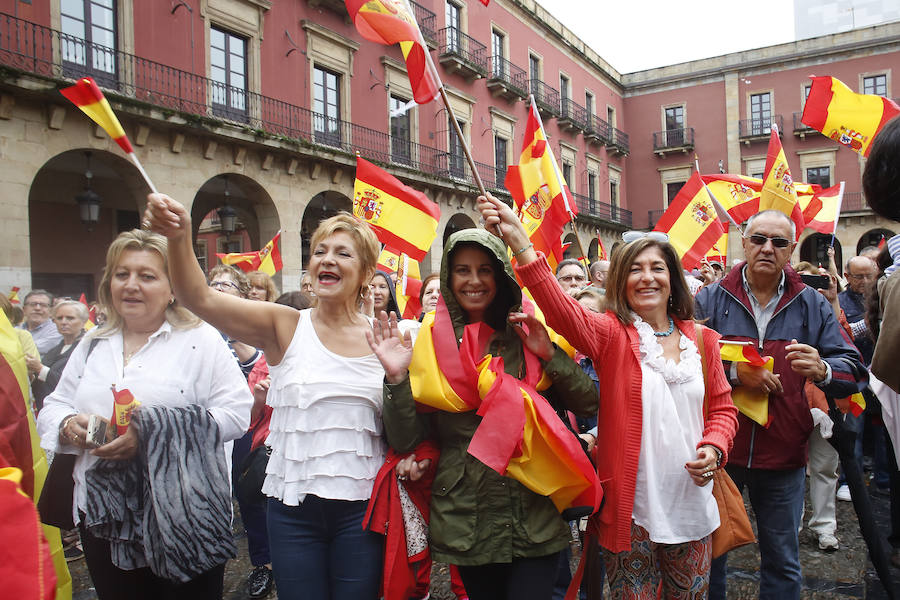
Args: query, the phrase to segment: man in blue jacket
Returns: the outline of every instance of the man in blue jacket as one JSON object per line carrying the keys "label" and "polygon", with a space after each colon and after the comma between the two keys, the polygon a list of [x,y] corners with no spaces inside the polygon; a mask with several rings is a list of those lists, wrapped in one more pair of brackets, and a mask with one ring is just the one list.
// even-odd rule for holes
{"label": "man in blue jacket", "polygon": [[[795,245],[796,233],[793,222],[781,212],[769,210],[754,215],[745,226],[743,246],[747,262],[736,266],[724,279],[700,291],[696,297],[696,316],[727,339],[754,343],[762,355],[774,357],[774,371],[741,363],[724,363],[733,387],[744,386],[768,393],[769,426],[762,426],[741,414],[727,469],[740,490],[747,486],[757,521],[761,560],[760,598],[783,600],[800,597],[801,583],[798,535],[804,496],[808,438],[814,426],[803,388],[807,377],[831,397],[846,397],[860,390],[868,379],[858,352],[846,338],[826,299],[804,283],[788,264]],[[710,598],[725,598],[725,573],[727,555],[713,561],[710,583]]]}

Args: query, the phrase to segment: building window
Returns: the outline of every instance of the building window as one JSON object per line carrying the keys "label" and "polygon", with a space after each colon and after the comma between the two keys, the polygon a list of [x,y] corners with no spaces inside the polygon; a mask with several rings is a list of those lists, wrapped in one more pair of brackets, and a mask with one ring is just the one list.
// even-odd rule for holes
{"label": "building window", "polygon": [[615,108],[608,106],[607,109],[607,121],[612,128],[616,128],[616,119]]}
{"label": "building window", "polygon": [[771,94],[767,91],[766,93],[754,94],[750,95],[750,111],[751,123],[750,125],[751,135],[762,135],[769,134],[771,130]]}
{"label": "building window", "polygon": [[564,179],[570,190],[574,192],[574,182],[572,176],[572,165],[567,162],[563,162],[562,167],[562,174]]}
{"label": "building window", "polygon": [[665,135],[666,146],[671,147],[675,147],[682,146],[684,142],[684,130],[685,126],[684,117],[684,106],[665,107],[664,111]]}
{"label": "building window", "polygon": [[610,180],[610,204],[612,208],[611,213],[611,217],[615,218],[616,209],[618,205],[618,182]]}
{"label": "building window", "polygon": [[496,30],[492,30],[492,74],[496,77],[507,77],[507,68],[505,62],[505,49],[504,51],[505,36]]}
{"label": "building window", "polygon": [[[457,134],[452,122],[448,118],[449,138],[449,171],[451,176],[457,178],[461,179],[465,177],[465,157],[461,141]],[[459,123],[461,131],[463,127],[463,123]]]}
{"label": "building window", "polygon": [[461,10],[460,6],[452,2],[447,2],[445,18],[446,16],[447,37],[446,42],[448,51],[453,52],[459,52],[461,45],[460,35],[461,33],[461,20],[460,16]]}
{"label": "building window", "polygon": [[587,91],[585,93],[585,106],[588,117],[593,116],[594,112],[594,104],[595,102],[593,94]]}
{"label": "building window", "polygon": [[497,190],[503,187],[508,166],[507,157],[508,140],[495,135],[494,140],[495,168],[496,186]]}
{"label": "building window", "polygon": [[881,96],[887,96],[887,77],[885,74],[863,77],[863,94],[871,94]]}
{"label": "building window", "polygon": [[[570,82],[569,78],[564,75],[560,74],[560,95],[563,105],[564,105],[570,97]],[[563,106],[564,111],[566,106]]]}
{"label": "building window", "polygon": [[589,172],[588,175],[588,188],[589,210],[590,213],[596,213],[596,192],[597,176],[595,173]]}
{"label": "building window", "polygon": [[198,239],[196,243],[196,257],[204,273],[208,273],[208,253],[207,240],[203,239]]}
{"label": "building window", "polygon": [[247,80],[246,53],[246,40],[235,35],[213,27],[210,31],[210,64],[211,96],[214,115],[236,120],[246,121],[247,110],[246,95]]}
{"label": "building window", "polygon": [[810,184],[817,184],[825,188],[831,187],[830,167],[826,166],[822,167],[806,168],[806,182]]}
{"label": "building window", "polygon": [[[390,98],[390,107],[391,115],[390,119],[391,135],[391,143],[392,161],[405,164],[411,164],[412,153],[411,136],[411,120],[410,111],[400,111],[409,101],[392,95]],[[395,113],[400,113],[395,116]]]}
{"label": "building window", "polygon": [[671,182],[666,184],[666,206],[669,206],[683,186],[684,186],[685,182],[681,181],[682,182]]}
{"label": "building window", "polygon": [[313,106],[314,134],[316,142],[334,146],[340,146],[342,139],[340,123],[341,75],[324,69],[317,66],[314,70],[314,87]]}
{"label": "building window", "polygon": [[63,0],[60,6],[62,35],[61,42],[64,76],[75,78],[87,75],[93,76],[102,86],[115,87],[116,81],[116,13],[114,0]]}
{"label": "building window", "polygon": [[541,69],[541,62],[540,58],[534,55],[529,55],[529,75],[530,79],[535,80],[541,80],[541,75],[540,73]]}

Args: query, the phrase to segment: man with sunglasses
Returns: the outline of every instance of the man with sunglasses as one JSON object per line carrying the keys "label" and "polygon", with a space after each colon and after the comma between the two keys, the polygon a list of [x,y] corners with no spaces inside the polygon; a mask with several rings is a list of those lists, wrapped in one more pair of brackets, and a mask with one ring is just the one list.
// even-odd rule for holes
{"label": "man with sunglasses", "polygon": [[[760,599],[783,599],[800,598],[801,582],[798,535],[804,496],[808,438],[814,427],[809,408],[802,391],[807,377],[831,397],[846,397],[862,389],[868,377],[856,348],[846,339],[830,305],[821,294],[804,284],[797,273],[787,265],[795,246],[796,233],[793,222],[781,212],[770,210],[753,215],[745,227],[743,247],[747,261],[738,265],[720,281],[701,290],[696,297],[696,318],[720,333],[724,339],[754,343],[763,356],[774,356],[774,370],[725,361],[725,369],[734,388],[741,386],[768,394],[768,426],[763,426],[742,415],[726,469],[740,489],[748,487],[757,522],[761,560]],[[713,561],[710,582],[710,598],[725,598],[726,555]]]}

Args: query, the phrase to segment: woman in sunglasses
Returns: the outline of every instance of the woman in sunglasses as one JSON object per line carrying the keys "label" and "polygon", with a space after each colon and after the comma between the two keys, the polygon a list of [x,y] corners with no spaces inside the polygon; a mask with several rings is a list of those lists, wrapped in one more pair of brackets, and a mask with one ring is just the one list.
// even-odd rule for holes
{"label": "woman in sunglasses", "polygon": [[[490,196],[477,199],[487,230],[499,229],[517,261],[516,272],[546,316],[548,325],[591,358],[599,374],[600,396],[597,470],[604,487],[604,506],[591,519],[591,528],[598,534],[613,598],[655,598],[661,581],[663,597],[706,598],[711,558],[710,534],[719,526],[718,510],[709,484],[714,470],[725,464],[736,426],[736,413],[718,351],[718,333],[693,323],[693,303],[678,258],[665,233],[628,232],[622,236],[626,245],[613,254],[606,289],[606,314],[591,313],[561,291],[543,255],[535,251],[521,223],[508,206]],[[694,340],[703,332],[702,357]],[[705,383],[701,361],[706,362],[707,378]]]}

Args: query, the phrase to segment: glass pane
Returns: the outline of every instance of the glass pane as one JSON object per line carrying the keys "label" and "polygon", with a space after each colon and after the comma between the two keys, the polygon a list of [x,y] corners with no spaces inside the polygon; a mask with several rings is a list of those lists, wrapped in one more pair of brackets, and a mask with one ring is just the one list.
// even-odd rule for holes
{"label": "glass pane", "polygon": [[225,41],[224,35],[225,35],[222,31],[212,28],[211,27],[210,34],[210,46],[215,48],[224,49],[225,45]]}
{"label": "glass pane", "polygon": [[242,56],[231,53],[229,55],[230,63],[229,67],[231,72],[243,75],[245,72],[245,67],[244,60]]}
{"label": "glass pane", "polygon": [[80,20],[84,20],[84,4],[83,0],[62,0],[61,5],[61,15],[73,17]]}
{"label": "glass pane", "polygon": [[111,49],[115,47],[115,38],[113,32],[105,29],[101,29],[96,27],[92,27],[91,40],[93,44],[105,47]]}
{"label": "glass pane", "polygon": [[224,70],[225,66],[225,53],[220,49],[210,47],[210,59],[211,67],[215,67]]}
{"label": "glass pane", "polygon": [[231,78],[229,82],[229,85],[235,88],[242,89],[246,88],[244,76],[232,74]]}
{"label": "glass pane", "polygon": [[225,72],[223,68],[216,66],[211,66],[210,72],[210,76],[212,80],[216,82],[221,84],[225,84],[226,80]]}
{"label": "glass pane", "polygon": [[61,18],[61,29],[64,34],[82,39],[85,39],[85,28],[83,22],[63,15]]}
{"label": "glass pane", "polygon": [[92,25],[112,30],[115,26],[114,21],[114,12],[110,9],[95,5],[93,5],[91,13],[91,21]]}

